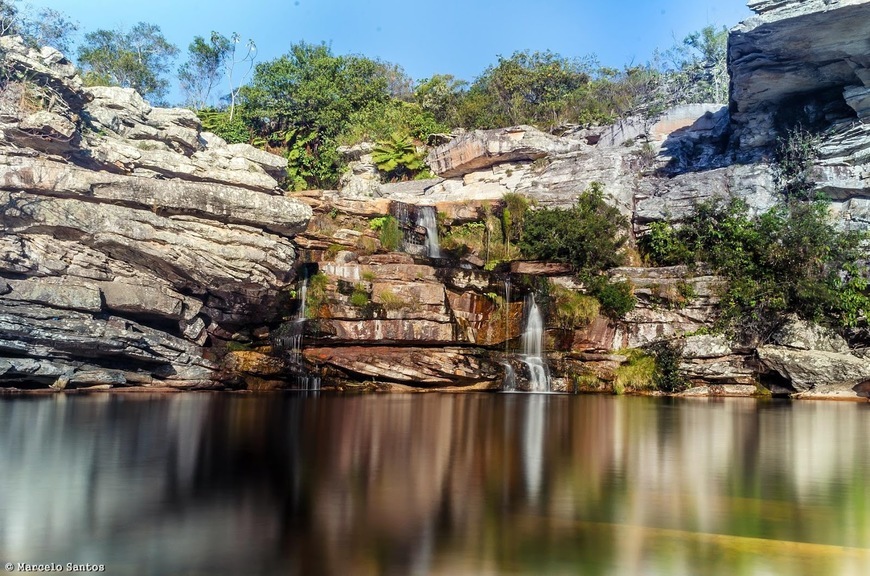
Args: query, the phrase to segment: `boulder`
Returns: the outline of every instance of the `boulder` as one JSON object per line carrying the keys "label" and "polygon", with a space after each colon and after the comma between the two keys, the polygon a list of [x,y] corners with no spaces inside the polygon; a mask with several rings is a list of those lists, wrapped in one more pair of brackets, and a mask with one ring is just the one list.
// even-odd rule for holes
{"label": "boulder", "polygon": [[759,347],[757,353],[761,364],[768,370],[776,373],[788,381],[797,392],[811,390],[818,386],[824,386],[837,384],[853,386],[870,379],[870,361],[850,354],[815,350],[803,350],[770,345]]}
{"label": "boulder", "polygon": [[476,130],[462,135],[449,142],[433,149],[427,157],[427,163],[434,172],[444,178],[451,178],[490,167],[496,164],[521,160],[531,161],[554,154],[570,152],[584,147],[586,142],[554,137],[530,126],[516,126],[514,127],[491,130]]}
{"label": "boulder", "polygon": [[795,316],[791,318],[778,330],[771,336],[770,342],[775,345],[800,350],[812,350],[848,354],[849,346],[844,338],[832,330],[801,319]]}

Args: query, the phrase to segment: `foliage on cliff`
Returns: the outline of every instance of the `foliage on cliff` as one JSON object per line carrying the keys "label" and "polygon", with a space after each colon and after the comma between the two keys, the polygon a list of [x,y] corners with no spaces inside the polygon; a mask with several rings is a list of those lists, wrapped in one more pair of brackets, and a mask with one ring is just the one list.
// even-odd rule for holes
{"label": "foliage on cliff", "polygon": [[809,175],[814,153],[811,136],[798,127],[780,142],[780,168],[781,201],[765,214],[751,215],[746,203],[736,200],[726,204],[700,204],[689,220],[678,226],[656,222],[639,244],[650,262],[661,265],[706,262],[727,279],[728,284],[721,297],[721,326],[750,341],[763,341],[778,327],[785,315],[795,313],[807,320],[827,323],[842,329],[865,323],[870,309],[866,252],[862,245],[867,241],[866,235],[837,229],[831,217],[828,200],[815,196]]}
{"label": "foliage on cliff", "polygon": [[604,200],[602,184],[596,182],[579,195],[574,206],[569,209],[549,208],[530,211],[524,217],[523,234],[519,245],[524,258],[570,263],[577,272],[596,272],[621,265],[625,257],[622,249],[627,239],[627,220],[619,211]]}

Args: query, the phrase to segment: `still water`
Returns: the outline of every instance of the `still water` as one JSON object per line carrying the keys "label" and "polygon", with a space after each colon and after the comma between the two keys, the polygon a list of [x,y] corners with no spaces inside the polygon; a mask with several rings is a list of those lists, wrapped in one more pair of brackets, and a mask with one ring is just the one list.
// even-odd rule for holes
{"label": "still water", "polygon": [[202,575],[233,574],[415,575],[558,574],[850,575],[870,573],[870,405],[837,402],[672,399],[514,394],[333,396],[186,394],[156,396],[114,395],[0,398],[0,562],[104,564],[107,574]]}

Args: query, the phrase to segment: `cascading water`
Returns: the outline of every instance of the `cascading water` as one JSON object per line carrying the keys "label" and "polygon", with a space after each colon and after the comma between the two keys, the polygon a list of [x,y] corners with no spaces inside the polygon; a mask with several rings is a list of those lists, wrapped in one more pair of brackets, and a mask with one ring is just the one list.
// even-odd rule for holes
{"label": "cascading water", "polygon": [[440,247],[437,229],[437,221],[435,208],[431,206],[421,206],[418,212],[417,226],[425,228],[426,234],[425,245],[428,257],[433,258],[441,258]]}
{"label": "cascading water", "polygon": [[502,363],[505,368],[505,375],[502,387],[502,391],[511,392],[516,391],[517,382],[516,379],[516,374],[513,368],[509,362]]}
{"label": "cascading water", "polygon": [[306,319],[306,308],[308,285],[308,275],[304,274],[299,285],[297,295],[299,306],[292,320],[286,326],[285,334],[280,339],[277,344],[288,351],[289,363],[293,368],[295,384],[299,388],[306,390],[320,390],[320,378],[307,372],[303,363],[302,349],[303,337]]}
{"label": "cascading water", "polygon": [[535,392],[550,392],[550,386],[549,371],[543,355],[543,347],[544,325],[542,314],[535,300],[534,295],[530,294],[525,300],[526,316],[526,322],[522,336],[522,361],[528,367],[530,391]]}

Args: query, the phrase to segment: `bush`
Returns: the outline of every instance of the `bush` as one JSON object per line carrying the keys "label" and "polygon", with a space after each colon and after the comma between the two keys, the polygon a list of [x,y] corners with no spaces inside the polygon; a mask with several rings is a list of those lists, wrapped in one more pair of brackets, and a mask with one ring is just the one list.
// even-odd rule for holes
{"label": "bush", "polygon": [[628,281],[612,281],[605,276],[595,276],[586,280],[590,292],[598,301],[603,312],[613,319],[619,319],[623,317],[635,307],[637,300],[633,293],[633,285]]}
{"label": "bush", "polygon": [[727,284],[721,295],[719,327],[750,343],[764,341],[779,325],[786,314],[795,313],[807,321],[827,323],[840,328],[854,327],[865,319],[870,307],[867,289],[866,256],[861,247],[867,238],[864,234],[838,231],[830,219],[827,201],[784,201],[760,216],[751,216],[745,203],[736,200],[726,204],[701,204],[690,219],[677,229],[661,224],[655,237],[640,243],[649,261],[660,264],[690,263],[694,261],[707,261],[716,272],[726,278]]}
{"label": "bush", "polygon": [[651,344],[647,348],[648,352],[652,354],[655,360],[655,369],[653,383],[657,389],[665,392],[674,393],[682,391],[689,387],[689,383],[680,370],[680,365],[682,358],[683,342],[674,340],[661,340]]}
{"label": "bush", "polygon": [[328,278],[323,272],[318,272],[309,278],[305,305],[306,307],[306,316],[309,318],[317,318],[320,313],[320,309],[327,300],[327,294]]}
{"label": "bush", "polygon": [[617,368],[615,373],[614,390],[615,394],[621,394],[628,390],[653,389],[656,375],[656,361],[653,356],[638,349],[621,350],[619,353],[628,357],[628,361]]}
{"label": "bush", "polygon": [[397,219],[392,216],[388,216],[377,217],[372,219],[369,224],[371,229],[376,231],[380,231],[380,238],[381,245],[385,250],[392,251],[398,250],[402,243],[403,238],[401,230]]}
{"label": "bush", "polygon": [[236,114],[231,121],[229,110],[205,109],[195,111],[201,122],[204,131],[212,132],[222,138],[228,143],[249,143],[251,140],[251,130],[242,118],[241,114]]}
{"label": "bush", "polygon": [[594,183],[579,196],[574,207],[568,210],[556,208],[530,211],[526,216],[520,247],[523,257],[570,263],[576,271],[592,273],[620,265],[626,260],[622,249],[627,239],[627,220],[616,208],[606,203],[603,198],[603,184]]}
{"label": "bush", "polygon": [[369,294],[364,285],[360,284],[356,284],[350,296],[349,301],[352,306],[359,308],[366,307],[370,302]]}

